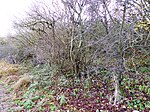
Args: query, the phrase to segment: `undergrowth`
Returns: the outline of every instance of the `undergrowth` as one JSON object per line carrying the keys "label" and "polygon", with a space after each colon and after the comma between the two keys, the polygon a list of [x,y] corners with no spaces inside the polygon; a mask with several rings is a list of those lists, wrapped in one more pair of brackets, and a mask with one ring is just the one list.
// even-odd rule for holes
{"label": "undergrowth", "polygon": [[123,98],[120,104],[117,105],[117,107],[109,103],[110,97],[114,91],[113,83],[110,76],[111,72],[106,69],[101,69],[97,71],[97,73],[90,74],[87,78],[83,77],[79,78],[75,77],[76,78],[68,78],[62,74],[58,74],[58,68],[55,66],[50,66],[46,64],[35,66],[29,65],[19,73],[27,73],[33,76],[33,80],[28,87],[22,86],[19,90],[11,91],[10,84],[6,84],[10,93],[15,92],[16,96],[14,100],[15,104],[14,106],[20,107],[20,111],[32,111],[36,112],[41,111],[53,112],[58,111],[65,112],[63,111],[84,112],[97,112],[101,110],[110,111],[125,111],[132,112],[133,110],[137,110],[147,112],[150,110],[150,84],[149,71],[149,67],[141,67],[138,72],[141,74],[140,77],[136,77],[136,74],[133,72],[128,72],[124,74],[124,78],[121,84],[122,88],[123,88],[122,92]]}
{"label": "undergrowth", "polygon": [[[112,106],[114,105],[109,104],[109,95],[113,93],[114,89],[112,85],[112,81],[107,77],[103,76],[107,76],[110,73],[109,70],[102,70],[96,75],[91,76],[88,78],[84,78],[80,79],[76,78],[72,79],[68,79],[64,76],[60,74],[59,76],[57,75],[56,74],[54,79],[54,74],[57,73],[57,68],[48,66],[49,65],[41,65],[32,68],[29,70],[31,74],[35,77],[35,81],[29,86],[27,90],[23,92],[19,91],[17,98],[15,100],[16,104],[23,108],[22,109],[22,110],[27,111],[45,111],[52,112],[59,111],[88,112],[97,112],[101,110],[103,110],[110,111],[108,110],[117,111],[127,111],[129,112],[133,110],[136,110],[148,112],[150,108],[150,101],[149,103],[150,95],[150,87],[147,68],[143,73],[142,69],[140,72],[144,74],[141,76],[140,80],[135,78],[128,78],[133,74],[125,74],[125,76],[122,82],[122,86],[124,93],[124,99],[122,99],[122,103],[119,104],[118,107]],[[103,80],[102,77],[103,77],[105,78]]]}

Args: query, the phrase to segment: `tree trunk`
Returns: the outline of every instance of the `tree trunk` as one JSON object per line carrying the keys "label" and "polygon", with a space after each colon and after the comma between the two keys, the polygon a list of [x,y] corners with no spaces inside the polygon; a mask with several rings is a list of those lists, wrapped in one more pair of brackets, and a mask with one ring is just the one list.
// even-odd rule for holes
{"label": "tree trunk", "polygon": [[122,97],[121,92],[119,87],[120,85],[119,86],[119,81],[117,75],[119,75],[114,73],[113,76],[113,84],[115,89],[114,94],[114,100],[113,104],[115,105],[120,102]]}

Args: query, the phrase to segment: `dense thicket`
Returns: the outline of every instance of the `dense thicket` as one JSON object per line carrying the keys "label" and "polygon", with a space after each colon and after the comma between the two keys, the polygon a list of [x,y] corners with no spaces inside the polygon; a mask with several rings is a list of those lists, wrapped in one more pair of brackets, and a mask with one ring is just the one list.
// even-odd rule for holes
{"label": "dense thicket", "polygon": [[57,70],[56,74],[63,75],[68,78],[71,77],[71,78],[78,77],[78,78],[85,77],[85,78],[93,74],[97,74],[100,69],[106,69],[112,72],[108,75],[113,77],[115,89],[114,96],[115,97],[114,104],[119,100],[120,94],[119,86],[124,76],[125,72],[132,70],[138,74],[138,69],[142,66],[149,66],[150,60],[149,61],[150,53],[149,55],[150,47],[150,5],[149,0],[121,0],[123,1],[115,0],[61,0],[61,2],[56,2],[52,4],[47,4],[45,3],[34,5],[31,10],[24,19],[13,22],[16,29],[16,35],[13,36],[14,41],[18,47],[18,51],[16,57],[16,62],[29,62],[35,66],[40,64],[47,64],[50,66],[56,66]]}

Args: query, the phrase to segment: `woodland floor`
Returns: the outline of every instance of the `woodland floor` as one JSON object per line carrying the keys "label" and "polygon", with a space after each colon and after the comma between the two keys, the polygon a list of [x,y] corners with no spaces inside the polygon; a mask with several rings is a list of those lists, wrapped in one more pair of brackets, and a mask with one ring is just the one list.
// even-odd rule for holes
{"label": "woodland floor", "polygon": [[1,112],[4,111],[4,112],[8,110],[9,107],[10,109],[10,105],[8,101],[5,100],[11,99],[9,93],[8,95],[5,89],[4,89],[2,84],[0,84],[0,110]]}
{"label": "woodland floor", "polygon": [[17,66],[6,63],[7,62],[0,61],[0,112],[18,112],[16,111],[18,108],[19,107],[15,106],[14,100],[13,102],[14,94],[15,93],[11,92],[10,87],[12,85],[8,85],[7,78],[12,76],[13,75],[17,72],[16,69],[18,69]]}
{"label": "woodland floor", "polygon": [[17,106],[15,106],[15,104],[13,100],[14,95],[12,94],[14,93],[9,92],[11,91],[7,89],[10,88],[6,86],[5,83],[0,82],[0,112],[19,112],[17,110],[20,108]]}
{"label": "woodland floor", "polygon": [[0,83],[0,112],[15,112],[11,110],[13,109],[14,110],[18,108],[15,106],[14,107],[14,103],[12,99],[13,99],[13,95],[10,93],[9,93],[7,89],[8,89],[4,84]]}
{"label": "woodland floor", "polygon": [[[34,85],[31,86],[36,88],[31,88],[30,90],[26,89],[22,89],[18,91],[17,92],[17,96],[10,88],[12,83],[6,84],[12,80],[18,81],[17,80],[19,79],[13,79],[17,77],[16,70],[13,70],[17,67],[13,65],[11,65],[3,66],[7,63],[0,63],[0,108],[0,112],[133,112],[133,110],[137,110],[140,112],[150,112],[150,93],[149,84],[150,82],[149,77],[149,73],[145,73],[141,75],[144,77],[139,79],[131,78],[130,80],[126,79],[125,78],[123,86],[125,93],[125,97],[122,101],[121,103],[116,106],[113,106],[115,105],[109,103],[109,97],[113,92],[114,91],[112,83],[101,80],[101,77],[96,76],[92,78],[92,83],[87,82],[89,81],[83,80],[75,80],[75,83],[72,87],[72,80],[64,81],[55,85],[51,85],[44,88],[38,88]],[[57,77],[56,81],[60,82]],[[17,108],[21,106],[23,108]],[[4,79],[1,77],[6,77]],[[131,75],[134,77],[134,74]],[[3,76],[1,76],[2,73],[3,75]],[[10,72],[5,72],[8,71]],[[5,73],[6,75],[4,76]],[[15,95],[15,100],[14,98]]]}

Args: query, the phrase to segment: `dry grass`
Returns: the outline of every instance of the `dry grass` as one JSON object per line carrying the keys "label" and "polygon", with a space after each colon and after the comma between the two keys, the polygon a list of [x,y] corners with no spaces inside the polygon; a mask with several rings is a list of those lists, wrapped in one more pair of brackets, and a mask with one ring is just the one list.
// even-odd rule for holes
{"label": "dry grass", "polygon": [[26,86],[31,82],[31,78],[28,76],[24,76],[18,80],[13,86],[12,84],[12,88],[15,90],[19,89],[21,86]]}
{"label": "dry grass", "polygon": [[0,63],[0,79],[4,82],[10,85],[12,88],[13,89],[15,90],[18,89],[23,86],[28,85],[31,81],[31,77],[30,77],[28,73],[28,75],[26,74],[23,75],[19,73],[22,68],[20,65],[16,64],[10,64],[5,61],[1,60]]}
{"label": "dry grass", "polygon": [[21,66],[20,66],[16,64],[10,64],[4,61],[0,61],[0,76],[1,78],[4,77],[12,75],[16,75],[19,70],[21,69]]}

